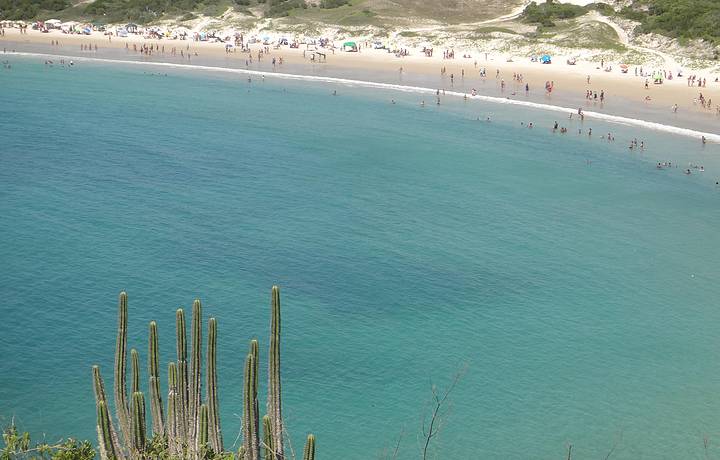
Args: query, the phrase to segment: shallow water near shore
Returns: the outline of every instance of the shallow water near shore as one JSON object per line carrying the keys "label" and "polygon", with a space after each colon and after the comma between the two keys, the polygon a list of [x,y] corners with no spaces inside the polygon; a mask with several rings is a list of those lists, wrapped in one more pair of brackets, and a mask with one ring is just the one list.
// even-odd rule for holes
{"label": "shallow water near shore", "polygon": [[[701,458],[706,435],[714,455],[720,430],[720,312],[717,308],[720,272],[719,147],[654,131],[593,121],[594,137],[575,134],[591,126],[558,119],[572,130],[564,136],[550,131],[556,114],[447,97],[438,108],[430,96],[350,86],[255,78],[152,67],[136,68],[80,63],[73,68],[45,68],[38,59],[13,58],[13,70],[0,72],[0,210],[1,298],[0,422],[11,419],[37,436],[95,438],[90,365],[100,363],[108,386],[112,380],[117,292],[129,291],[130,343],[146,361],[148,320],[158,320],[164,367],[173,355],[174,309],[200,296],[207,316],[218,317],[221,414],[226,445],[232,445],[239,430],[242,366],[249,338],[257,337],[267,350],[269,288],[275,282],[283,288],[285,405],[289,432],[297,451],[306,432],[315,432],[322,458],[374,459],[403,432],[399,458],[417,458],[421,417],[431,396],[431,382],[444,388],[458,369],[467,369],[451,397],[452,407],[436,445],[437,458],[560,458],[570,442],[578,459],[603,457],[617,443],[613,458]],[[703,164],[708,171],[684,176],[679,168],[655,169],[657,161]],[[644,153],[629,153],[627,145],[634,136],[647,142]],[[617,137],[613,144],[598,138],[607,130]],[[519,120],[535,122],[532,130],[520,126]]]}
{"label": "shallow water near shore", "polygon": [[[282,65],[273,65],[270,59],[258,60],[248,63],[246,53],[206,53],[204,49],[190,59],[163,53],[149,56],[121,48],[106,48],[101,46],[99,50],[85,51],[72,46],[50,46],[46,43],[6,40],[2,42],[3,50],[23,53],[56,54],[75,59],[107,59],[146,64],[157,63],[176,65],[220,68],[235,71],[247,70],[271,75],[279,73],[320,78],[335,78],[365,81],[407,87],[438,88],[469,95],[474,88],[478,95],[537,104],[575,108],[637,120],[641,120],[708,133],[720,133],[720,116],[680,108],[679,113],[673,113],[670,104],[666,107],[631,100],[619,95],[608,96],[606,103],[593,102],[580,97],[586,88],[579,89],[561,88],[549,94],[541,90],[539,81],[528,82],[532,90],[526,93],[523,84],[511,80],[509,75],[502,75],[507,84],[505,89],[500,88],[501,79],[492,76],[481,78],[477,72],[484,67],[490,73],[496,64],[491,61],[464,60],[460,64],[466,72],[453,80],[447,75],[439,75],[429,69],[399,73],[396,66],[357,65],[351,61],[337,62],[332,57],[329,62],[287,62]],[[398,66],[404,62],[398,59]]]}

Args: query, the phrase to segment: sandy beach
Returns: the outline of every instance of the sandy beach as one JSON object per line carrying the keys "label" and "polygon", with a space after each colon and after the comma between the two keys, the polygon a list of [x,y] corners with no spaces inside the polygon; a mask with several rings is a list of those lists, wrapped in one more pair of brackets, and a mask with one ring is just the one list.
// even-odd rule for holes
{"label": "sandy beach", "polygon": [[[654,85],[651,78],[635,75],[635,67],[630,67],[627,73],[620,73],[620,63],[577,61],[576,65],[567,65],[565,56],[553,56],[553,64],[545,65],[526,58],[511,57],[500,53],[454,50],[454,59],[443,59],[443,50],[435,49],[432,57],[426,57],[420,49],[409,49],[409,56],[398,57],[384,50],[373,49],[369,43],[359,41],[359,52],[344,52],[339,49],[319,49],[327,58],[312,54],[303,44],[298,48],[267,46],[257,43],[250,45],[252,62],[249,54],[238,49],[227,52],[224,44],[188,40],[146,39],[141,35],[130,35],[126,38],[104,36],[100,31],[89,35],[64,34],[57,30],[46,34],[32,29],[21,35],[18,29],[5,29],[5,35],[0,38],[0,47],[3,51],[33,52],[64,56],[100,57],[217,66],[265,71],[327,76],[442,89],[500,97],[564,106],[640,119],[713,133],[720,132],[720,83],[715,81],[719,76],[708,72],[684,70],[683,76]],[[707,82],[705,87],[689,86],[687,75],[696,75]],[[646,73],[659,70],[676,74],[680,68],[665,69],[643,69]],[[152,54],[142,53],[138,50],[145,45],[153,48]],[[612,66],[612,72],[603,71],[607,66]],[[552,85],[552,91],[546,91],[548,84]],[[702,106],[700,94],[707,103]],[[258,53],[262,50],[263,54],[259,61]]]}

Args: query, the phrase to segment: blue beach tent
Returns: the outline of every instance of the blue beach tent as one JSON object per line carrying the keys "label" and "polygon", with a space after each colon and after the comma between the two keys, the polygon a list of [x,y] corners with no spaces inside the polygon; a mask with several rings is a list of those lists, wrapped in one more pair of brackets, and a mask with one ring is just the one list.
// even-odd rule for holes
{"label": "blue beach tent", "polygon": [[551,56],[550,56],[546,54],[541,57],[541,60],[543,64],[550,64],[551,62]]}

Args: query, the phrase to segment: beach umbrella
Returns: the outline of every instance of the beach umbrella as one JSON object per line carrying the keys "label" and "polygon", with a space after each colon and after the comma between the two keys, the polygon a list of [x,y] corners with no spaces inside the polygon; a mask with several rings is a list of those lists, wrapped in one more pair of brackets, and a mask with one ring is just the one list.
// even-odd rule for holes
{"label": "beach umbrella", "polygon": [[546,54],[547,55],[543,55],[541,58],[542,63],[551,63],[551,56]]}
{"label": "beach umbrella", "polygon": [[356,47],[356,43],[354,42],[346,42],[342,45],[345,47]]}
{"label": "beach umbrella", "polygon": [[622,69],[628,69],[628,65],[625,64],[621,64],[620,67]]}

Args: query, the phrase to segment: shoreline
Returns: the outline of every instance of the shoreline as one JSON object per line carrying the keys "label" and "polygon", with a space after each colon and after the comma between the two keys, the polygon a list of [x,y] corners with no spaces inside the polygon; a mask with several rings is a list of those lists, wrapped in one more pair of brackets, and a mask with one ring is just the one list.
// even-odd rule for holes
{"label": "shoreline", "polygon": [[[125,65],[167,67],[185,70],[204,71],[250,75],[261,77],[276,77],[281,79],[329,83],[333,84],[362,87],[422,94],[435,95],[437,89],[421,86],[386,83],[367,80],[352,79],[328,76],[278,72],[268,72],[260,70],[236,68],[188,63],[177,63],[147,60],[113,59],[109,58],[14,51],[10,51],[3,54],[11,56],[63,59],[71,58],[81,62]],[[720,134],[681,127],[673,125],[589,110],[583,110],[583,114],[590,119],[663,132],[671,134],[694,138],[699,140],[703,137],[710,143],[720,144]],[[577,109],[560,105],[499,97],[480,94],[473,96],[463,92],[448,90],[443,90],[443,96],[449,96],[457,98],[465,98],[469,101],[487,102],[495,104],[511,105],[564,114],[577,114]]]}
{"label": "shoreline", "polygon": [[[325,75],[344,78],[405,84],[470,92],[475,88],[478,94],[501,97],[510,97],[554,105],[562,105],[632,118],[639,118],[686,128],[720,132],[720,82],[715,82],[716,74],[688,71],[683,77],[665,81],[662,85],[650,85],[645,89],[645,77],[635,77],[632,67],[626,75],[618,71],[620,63],[603,62],[614,66],[615,72],[605,72],[601,67],[602,62],[580,61],[575,65],[564,64],[565,56],[554,56],[554,64],[544,65],[524,58],[513,61],[512,56],[490,50],[486,52],[454,50],[456,56],[475,56],[471,58],[443,59],[440,48],[429,58],[416,48],[409,48],[410,56],[398,57],[383,50],[362,47],[356,54],[322,48],[327,57],[322,62],[310,61],[305,45],[295,49],[254,44],[249,45],[254,61],[247,63],[249,54],[241,52],[227,53],[223,44],[189,40],[147,39],[140,35],[131,35],[126,38],[104,36],[100,31],[87,35],[65,34],[55,31],[46,34],[32,29],[21,35],[17,29],[5,29],[6,34],[0,38],[0,47],[26,51],[73,56],[92,54],[116,59],[118,53],[135,54],[143,59],[188,63],[185,57],[163,53],[165,46],[194,53],[189,61],[228,67],[244,67],[269,72],[277,69],[268,65],[271,59],[278,57],[283,59],[280,69],[294,67],[289,73]],[[685,75],[696,74],[709,80],[706,87],[688,86]],[[132,49],[138,46],[153,45],[159,48],[147,56]],[[709,109],[702,107],[698,100],[701,92],[706,100],[715,101]],[[585,98],[587,91],[605,95],[605,101]],[[264,61],[257,59],[257,53],[265,47]],[[553,91],[547,93],[544,89],[548,82],[553,82]],[[672,106],[679,106],[678,113],[673,113]],[[479,76],[482,69],[486,70],[486,77]],[[675,75],[678,69],[667,69]],[[50,44],[61,40],[60,46]],[[96,48],[92,52],[82,47]],[[525,93],[525,84],[531,89]]]}

